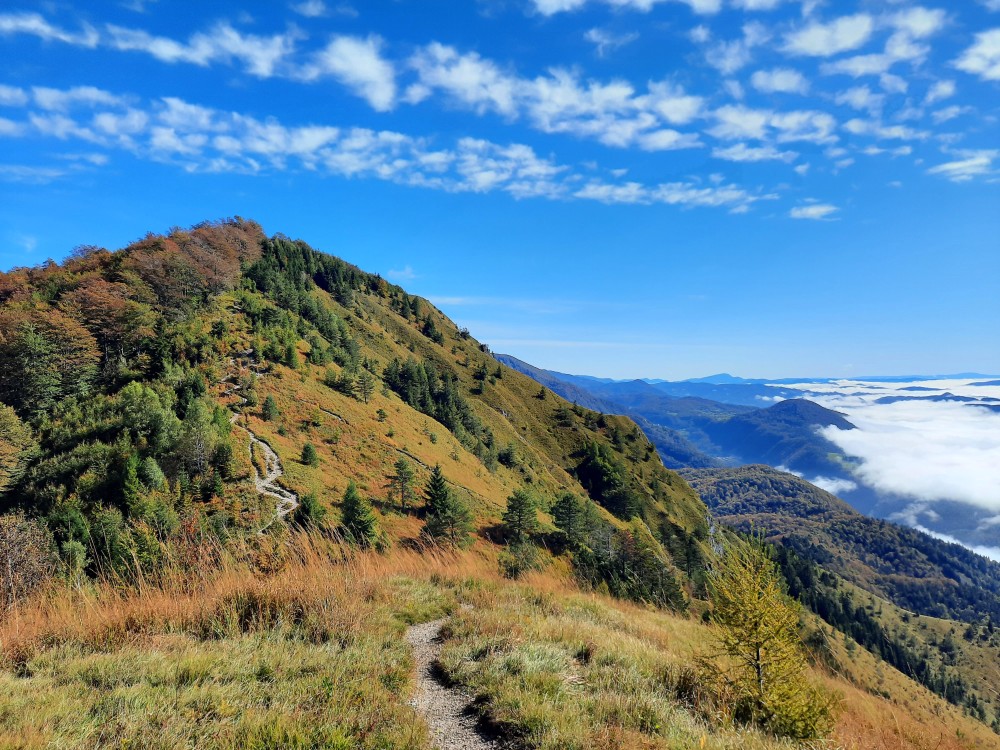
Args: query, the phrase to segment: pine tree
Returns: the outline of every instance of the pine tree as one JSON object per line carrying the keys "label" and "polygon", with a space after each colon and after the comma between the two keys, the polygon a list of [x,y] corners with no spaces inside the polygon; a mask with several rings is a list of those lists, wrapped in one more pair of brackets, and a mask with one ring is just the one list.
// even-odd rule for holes
{"label": "pine tree", "polygon": [[411,465],[404,457],[400,457],[394,465],[395,473],[389,477],[390,481],[389,487],[390,495],[397,498],[401,509],[404,513],[408,511],[415,498],[412,486],[414,475],[414,471]]}
{"label": "pine tree", "polygon": [[377,541],[379,536],[378,522],[370,501],[360,495],[354,482],[350,480],[342,501],[342,526],[345,536],[351,541],[363,547],[373,546]]}
{"label": "pine tree", "polygon": [[556,527],[565,533],[568,542],[571,547],[579,547],[585,544],[590,520],[587,505],[587,501],[570,492],[564,492],[552,508],[552,514]]}
{"label": "pine tree", "polygon": [[526,542],[538,531],[537,502],[534,496],[524,489],[518,489],[508,498],[507,507],[502,518],[502,522],[505,536],[511,544],[518,544]]}
{"label": "pine tree", "polygon": [[721,656],[726,656],[728,667],[718,667],[718,675],[735,695],[734,716],[739,721],[755,723],[777,734],[804,739],[819,737],[830,727],[832,699],[806,679],[806,658],[798,634],[800,606],[784,593],[778,573],[761,539],[753,538],[748,543],[728,546],[708,573],[716,640]]}
{"label": "pine tree", "polygon": [[467,506],[460,500],[452,495],[443,476],[439,464],[433,470],[425,492],[425,520],[424,533],[432,539],[449,543],[455,546],[465,546],[471,541],[469,536],[473,528],[472,515]]}
{"label": "pine tree", "polygon": [[276,420],[280,413],[273,395],[268,395],[266,398],[262,407],[262,418],[266,421],[271,421]]}
{"label": "pine tree", "polygon": [[303,447],[301,457],[302,463],[314,467],[318,465],[319,459],[315,446],[311,443],[306,443]]}
{"label": "pine tree", "polygon": [[373,377],[367,372],[362,372],[357,381],[357,389],[363,400],[367,404],[374,393],[375,387],[375,383]]}

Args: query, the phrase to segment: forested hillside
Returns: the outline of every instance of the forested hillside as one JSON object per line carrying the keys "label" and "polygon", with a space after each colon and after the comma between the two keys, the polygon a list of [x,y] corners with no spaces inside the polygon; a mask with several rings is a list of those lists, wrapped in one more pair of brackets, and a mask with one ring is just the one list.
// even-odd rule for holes
{"label": "forested hillside", "polygon": [[[4,403],[4,506],[42,519],[63,564],[91,574],[110,569],[125,577],[150,574],[193,533],[226,536],[265,525],[275,515],[274,498],[256,491],[249,441],[257,435],[280,454],[312,452],[314,459],[293,462],[280,481],[318,513],[337,504],[347,482],[353,479],[375,500],[391,505],[391,483],[399,458],[411,462],[417,488],[435,463],[475,511],[480,529],[488,525],[513,489],[527,486],[546,510],[565,492],[596,505],[588,529],[596,555],[578,561],[585,576],[625,591],[632,534],[652,534],[670,549],[649,548],[676,605],[682,606],[687,575],[670,562],[673,554],[697,579],[708,529],[705,508],[683,481],[660,465],[652,446],[632,422],[569,406],[500,364],[465,331],[459,331],[430,304],[362,270],[279,235],[269,240],[253,222],[234,220],[148,236],[117,252],[81,247],[66,262],[0,275],[0,398]],[[645,522],[637,532],[628,522],[636,516]],[[389,526],[406,527],[401,519],[389,518]]]}
{"label": "forested hillside", "polygon": [[[632,420],[573,403],[507,366],[430,304],[379,277],[242,218],[145,236],[121,250],[80,247],[64,262],[0,274],[0,552],[0,701],[0,744],[86,746],[146,744],[157,747],[427,747],[426,730],[407,703],[411,659],[401,636],[404,625],[449,616],[442,670],[478,695],[475,707],[487,725],[503,728],[519,747],[789,747],[791,740],[832,732],[846,746],[859,747],[888,701],[901,701],[902,718],[891,734],[896,747],[928,747],[927,736],[954,736],[943,747],[989,747],[996,707],[925,670],[917,673],[877,640],[891,625],[851,626],[863,594],[833,576],[812,594],[798,583],[818,574],[801,559],[776,554],[793,594],[850,637],[839,636],[788,600],[764,553],[756,570],[784,649],[771,693],[732,678],[722,654],[704,651],[725,628],[722,565],[757,547],[715,522],[691,485],[660,462],[655,447]],[[754,588],[730,586],[730,626],[742,628],[739,599]],[[907,679],[912,678],[964,708],[965,715]],[[698,461],[698,449],[678,438],[674,449]],[[796,642],[807,637],[809,661]]]}

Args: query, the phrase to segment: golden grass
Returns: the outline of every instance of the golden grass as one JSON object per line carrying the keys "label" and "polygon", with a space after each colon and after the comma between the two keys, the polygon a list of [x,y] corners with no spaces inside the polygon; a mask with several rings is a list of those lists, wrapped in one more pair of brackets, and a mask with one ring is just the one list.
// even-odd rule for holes
{"label": "golden grass", "polygon": [[[792,748],[792,744],[730,725],[689,705],[700,687],[690,664],[704,651],[709,631],[697,621],[581,591],[557,564],[514,583],[498,577],[495,549],[482,543],[465,552],[397,547],[386,554],[354,553],[322,537],[296,534],[285,542],[290,551],[272,574],[261,574],[257,557],[263,549],[215,550],[199,575],[169,573],[160,583],[128,590],[108,583],[75,590],[58,589],[0,622],[0,747],[307,747],[426,748],[424,722],[407,705],[413,663],[402,636],[405,625],[450,615],[442,661],[448,675],[472,691],[484,716],[529,747],[607,750],[631,748]],[[832,741],[817,746],[855,750],[995,748],[996,736],[860,650],[850,665],[856,685],[832,676],[822,677],[844,700]],[[896,702],[877,697],[862,688],[877,672]],[[840,641],[833,644],[838,660],[849,660]]]}

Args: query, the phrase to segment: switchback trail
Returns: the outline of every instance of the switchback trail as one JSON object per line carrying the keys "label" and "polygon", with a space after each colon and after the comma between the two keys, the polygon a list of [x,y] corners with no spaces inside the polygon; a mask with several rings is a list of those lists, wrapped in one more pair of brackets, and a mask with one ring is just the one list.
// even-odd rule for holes
{"label": "switchback trail", "polygon": [[410,703],[425,719],[430,730],[432,745],[436,750],[499,750],[502,746],[479,731],[476,719],[469,709],[469,699],[459,691],[445,686],[436,675],[436,665],[442,649],[440,633],[444,618],[409,627],[406,632],[406,640],[412,647],[416,663],[417,689]]}
{"label": "switchback trail", "polygon": [[[276,521],[284,518],[294,511],[299,504],[297,495],[279,484],[278,480],[284,473],[279,457],[269,444],[258,436],[244,424],[239,423],[240,413],[235,413],[230,417],[230,422],[246,432],[251,440],[249,447],[255,487],[258,493],[275,501],[275,515],[259,529],[257,533],[262,533]],[[233,383],[222,395],[236,394],[243,405],[247,399],[238,393],[240,387],[238,379],[234,376],[227,376],[224,382],[233,379]],[[255,445],[263,455],[265,473],[263,477],[252,458]],[[236,363],[231,360],[231,365]]]}

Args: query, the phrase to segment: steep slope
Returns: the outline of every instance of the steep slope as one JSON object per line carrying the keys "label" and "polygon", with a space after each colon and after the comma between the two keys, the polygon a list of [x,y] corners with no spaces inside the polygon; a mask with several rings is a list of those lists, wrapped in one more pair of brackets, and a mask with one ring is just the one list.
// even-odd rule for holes
{"label": "steep slope", "polygon": [[[401,456],[412,464],[418,491],[435,465],[474,514],[476,529],[489,536],[513,490],[527,487],[546,511],[565,492],[593,500],[604,532],[622,542],[587,575],[614,576],[617,556],[629,554],[630,519],[637,515],[667,549],[658,552],[671,570],[663,578],[684,586],[686,574],[700,569],[708,532],[706,508],[683,480],[660,465],[653,447],[631,420],[575,407],[494,359],[487,349],[426,302],[371,274],[281,235],[268,239],[254,223],[234,220],[146,238],[118,252],[88,249],[63,264],[0,275],[0,397],[15,408],[34,445],[18,453],[16,476],[2,502],[43,517],[63,555],[73,554],[92,573],[109,568],[128,578],[154,572],[188,524],[203,525],[221,536],[267,527],[277,515],[301,518],[336,507],[350,480],[387,512],[382,521],[392,537],[415,543],[419,527],[412,516],[387,513],[398,505],[388,489]],[[671,551],[681,554],[677,567],[670,563]]]}
{"label": "steep slope", "polygon": [[[0,697],[10,708],[0,720],[0,744],[12,736],[33,747],[55,743],[241,746],[426,747],[426,730],[406,704],[410,663],[402,626],[454,614],[442,635],[478,657],[453,661],[450,676],[482,691],[487,720],[509,722],[512,735],[541,746],[669,747],[681,742],[719,748],[788,746],[772,737],[727,726],[687,705],[691,659],[702,647],[706,565],[713,548],[732,533],[709,525],[708,510],[686,481],[657,461],[655,449],[632,420],[575,405],[504,364],[426,301],[340,260],[240,219],[147,237],[118,252],[84,248],[65,263],[0,274],[1,481],[3,534],[12,528],[31,544],[13,550],[31,575],[1,582],[15,597],[12,617],[0,623]],[[475,537],[467,553],[433,545],[422,529],[421,491],[438,465],[450,492],[472,511]],[[500,520],[511,494],[526,490],[540,503],[540,529],[531,535],[543,572],[515,569]],[[384,557],[341,543],[342,499],[351,481],[374,505]],[[923,697],[905,716],[912,724],[975,738],[952,747],[985,747],[988,730]],[[913,685],[895,672],[849,699],[852,725],[838,728],[837,739],[854,742],[873,689],[901,695]],[[401,458],[416,472],[408,503],[396,489]],[[519,628],[512,611],[531,619],[517,639],[489,623]],[[902,747],[929,747],[922,734],[899,732]],[[559,629],[583,620],[593,644]],[[814,676],[849,691],[856,689],[817,667]],[[498,571],[527,574],[527,586],[501,580]],[[693,412],[722,408],[692,400],[678,406]],[[629,384],[633,398],[650,398],[648,384]],[[35,585],[47,594],[18,609]],[[455,614],[459,602],[475,605],[475,614]],[[656,627],[677,634],[676,643],[655,634]]]}
{"label": "steep slope", "polygon": [[1000,564],[975,554],[960,545],[944,542],[912,528],[865,516],[829,493],[796,476],[760,464],[735,468],[682,470],[682,474],[722,522],[742,528],[755,527],[801,555],[869,591],[914,612],[925,615],[978,622],[987,615],[1000,622]]}

